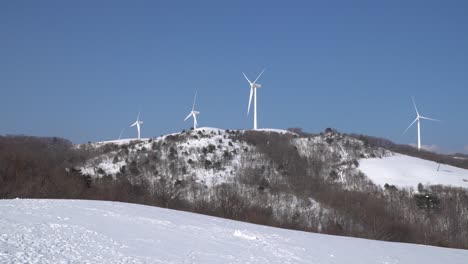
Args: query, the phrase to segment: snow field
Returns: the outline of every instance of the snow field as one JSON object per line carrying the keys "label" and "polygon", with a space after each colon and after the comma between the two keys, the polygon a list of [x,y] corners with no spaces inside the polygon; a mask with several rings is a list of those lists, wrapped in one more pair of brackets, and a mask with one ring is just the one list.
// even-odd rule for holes
{"label": "snow field", "polygon": [[409,156],[399,154],[395,154],[391,156],[381,158],[361,159],[359,169],[376,184],[383,187],[386,183],[400,187],[412,187],[416,190],[419,183],[426,185],[443,185],[468,188],[468,170],[463,169],[443,164],[439,164],[435,162]]}
{"label": "snow field", "polygon": [[74,200],[0,200],[0,263],[426,263],[468,263],[468,251],[409,244],[385,242],[317,234],[273,228],[189,213],[153,207],[113,202]]}

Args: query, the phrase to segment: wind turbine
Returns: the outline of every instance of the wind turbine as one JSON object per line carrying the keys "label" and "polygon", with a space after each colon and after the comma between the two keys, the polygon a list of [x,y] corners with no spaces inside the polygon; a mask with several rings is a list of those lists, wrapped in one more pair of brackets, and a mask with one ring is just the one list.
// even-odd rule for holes
{"label": "wind turbine", "polygon": [[192,116],[193,118],[193,126],[194,130],[197,129],[197,124],[198,126],[196,115],[200,114],[200,112],[199,111],[195,111],[194,108],[196,100],[197,95],[197,91],[195,94],[195,95],[192,108],[191,112],[189,114],[184,120],[185,121],[190,117]]}
{"label": "wind turbine", "polygon": [[254,129],[257,129],[257,93],[256,89],[261,87],[261,85],[256,83],[262,74],[264,73],[265,69],[262,70],[262,71],[255,80],[254,82],[251,82],[245,74],[243,71],[243,74],[244,76],[249,83],[250,85],[250,93],[249,100],[247,116],[249,114],[251,102],[252,100],[252,95],[254,98]]}
{"label": "wind turbine", "polygon": [[137,120],[129,127],[137,126],[138,136],[138,140],[140,140],[140,127],[143,123],[144,122],[139,120],[140,113],[139,111],[137,118]]}
{"label": "wind turbine", "polygon": [[123,128],[120,133],[119,136],[118,140],[119,139],[120,140],[122,136],[125,129],[126,128]]}
{"label": "wind turbine", "polygon": [[412,98],[413,104],[417,115],[415,119],[408,127],[403,133],[403,134],[407,132],[408,129],[417,121],[418,139],[418,150],[422,149],[421,148],[421,134],[420,123],[421,119],[429,120],[434,121],[442,121],[440,120],[439,120],[427,117],[421,116],[418,111],[414,98],[413,96]]}

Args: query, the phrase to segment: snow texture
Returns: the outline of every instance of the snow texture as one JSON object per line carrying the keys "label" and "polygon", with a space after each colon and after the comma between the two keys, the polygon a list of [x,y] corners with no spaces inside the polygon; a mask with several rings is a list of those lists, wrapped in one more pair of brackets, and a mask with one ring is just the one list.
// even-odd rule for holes
{"label": "snow texture", "polygon": [[425,185],[445,185],[455,187],[461,187],[468,188],[468,170],[463,169],[443,164],[439,164],[435,162],[422,159],[399,154],[395,154],[384,158],[360,159],[360,170],[375,183],[382,186],[386,183],[400,187],[412,187],[416,189],[419,182]]}
{"label": "snow texture", "polygon": [[386,242],[301,232],[268,227],[160,208],[114,202],[67,200],[15,200],[0,200],[0,263],[422,263],[426,264],[437,263],[468,264],[468,251],[410,244]]}
{"label": "snow texture", "polygon": [[147,141],[150,139],[146,138],[142,138],[139,140],[135,138],[131,138],[129,139],[121,139],[117,140],[105,141],[93,143],[94,145],[94,146],[98,147],[107,144],[124,145],[131,143],[132,142],[143,141]]}
{"label": "snow texture", "polygon": [[286,130],[280,129],[266,128],[262,128],[264,129],[258,129],[252,130],[250,131],[255,131],[272,132],[282,134],[286,134],[297,135],[296,133]]}

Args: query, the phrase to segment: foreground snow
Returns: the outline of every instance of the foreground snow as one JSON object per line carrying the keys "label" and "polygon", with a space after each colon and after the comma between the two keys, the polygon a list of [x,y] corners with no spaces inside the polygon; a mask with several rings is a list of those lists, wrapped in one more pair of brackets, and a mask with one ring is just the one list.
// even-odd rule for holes
{"label": "foreground snow", "polygon": [[399,154],[382,158],[365,159],[361,159],[359,168],[364,173],[375,183],[382,186],[386,183],[400,187],[410,187],[417,188],[418,183],[434,185],[448,185],[456,187],[463,187],[468,188],[468,170],[434,162],[422,159]]}
{"label": "foreground snow", "polygon": [[0,263],[425,263],[468,263],[468,251],[398,243],[393,243],[316,234],[267,227],[194,214],[152,207],[113,202],[66,200],[17,200],[0,200]]}

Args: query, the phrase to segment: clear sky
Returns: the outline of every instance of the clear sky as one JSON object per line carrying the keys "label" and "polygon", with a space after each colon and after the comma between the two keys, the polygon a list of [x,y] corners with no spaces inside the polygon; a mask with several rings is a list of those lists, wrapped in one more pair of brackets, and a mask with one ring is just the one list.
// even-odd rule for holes
{"label": "clear sky", "polygon": [[76,143],[116,139],[125,127],[124,137],[136,137],[136,129],[127,127],[134,122],[140,109],[143,122],[142,137],[150,137],[191,128],[192,122],[183,120],[190,110],[194,94],[198,89],[199,125],[231,129],[244,129],[253,127],[253,116],[247,116],[249,86],[242,74],[243,70],[251,79],[267,66],[266,71],[259,82],[264,86],[258,90],[258,122],[260,128],[277,128],[302,127],[305,131],[318,132],[329,126],[348,133],[354,132],[387,138],[398,143],[412,144],[417,142],[416,126],[401,134],[416,116],[410,98],[414,95],[421,114],[443,120],[442,123],[422,122],[422,141],[424,145],[433,145],[441,152],[468,152],[468,1],[23,1],[0,1],[0,134],[18,134],[65,137]]}

